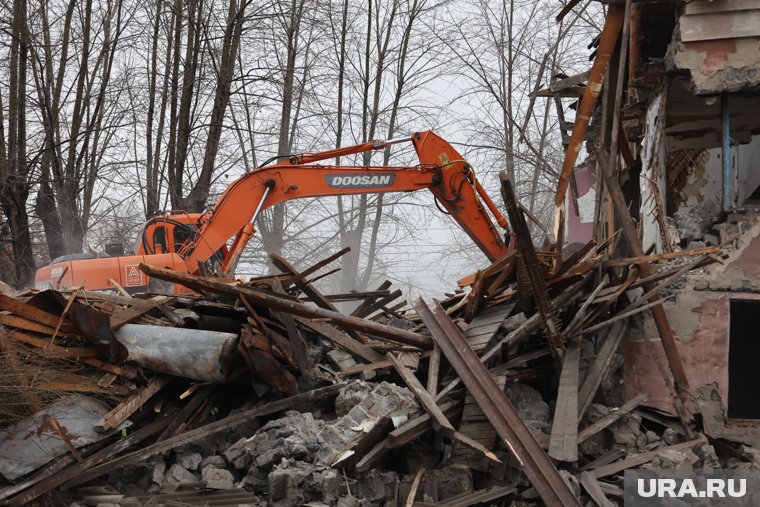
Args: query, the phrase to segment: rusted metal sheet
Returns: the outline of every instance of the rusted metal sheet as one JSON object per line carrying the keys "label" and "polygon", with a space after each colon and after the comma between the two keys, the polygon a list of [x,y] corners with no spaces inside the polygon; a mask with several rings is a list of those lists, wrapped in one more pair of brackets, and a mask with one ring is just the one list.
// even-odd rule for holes
{"label": "rusted metal sheet", "polygon": [[70,446],[77,448],[99,441],[107,436],[96,432],[94,426],[98,420],[108,413],[109,407],[99,400],[79,395],[69,395],[42,409],[31,417],[3,430],[0,440],[0,474],[8,480],[14,480],[34,470],[69,451]]}
{"label": "rusted metal sheet", "polygon": [[127,324],[115,332],[117,341],[124,346],[128,352],[127,359],[141,366],[160,372],[198,380],[219,383],[226,381],[230,361],[238,335],[229,333],[158,326]]}
{"label": "rusted metal sheet", "polygon": [[[114,334],[111,328],[110,317],[99,311],[87,305],[74,301],[69,306],[67,316],[76,326],[87,341],[96,347],[102,355],[117,363],[123,362],[127,355],[125,347],[114,339]],[[28,303],[51,313],[60,315],[69,303],[61,293],[53,290],[47,290],[37,294],[30,299]]]}
{"label": "rusted metal sheet", "polygon": [[414,308],[429,330],[438,345],[467,388],[476,400],[484,413],[512,453],[547,506],[580,507],[580,503],[523,421],[519,416],[504,392],[498,387],[474,351],[470,348],[460,330],[451,320],[444,309],[436,302],[432,311],[420,298],[414,304]]}
{"label": "rusted metal sheet", "polygon": [[565,156],[555,196],[555,204],[559,207],[563,202],[567,188],[590,121],[596,107],[597,101],[602,89],[606,73],[612,53],[615,49],[623,23],[624,7],[618,4],[612,4],[610,6],[597,50],[597,54],[590,73],[587,87],[577,111],[570,141]]}

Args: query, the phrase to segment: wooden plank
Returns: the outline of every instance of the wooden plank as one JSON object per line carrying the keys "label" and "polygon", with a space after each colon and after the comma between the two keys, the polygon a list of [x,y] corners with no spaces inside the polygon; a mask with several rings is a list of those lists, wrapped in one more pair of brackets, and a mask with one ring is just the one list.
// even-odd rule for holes
{"label": "wooden plank", "polygon": [[439,372],[440,368],[441,354],[440,348],[435,344],[430,357],[428,366],[427,389],[428,393],[435,398],[438,388]]}
{"label": "wooden plank", "polygon": [[407,386],[415,395],[423,408],[430,416],[435,430],[449,437],[455,432],[454,428],[445,416],[431,396],[412,372],[401,363],[394,355],[389,353],[388,358],[392,363],[397,372]]}
{"label": "wooden plank", "polygon": [[[299,371],[303,376],[309,379],[313,378],[315,374],[314,368],[311,360],[308,355],[304,338],[301,334],[297,326],[294,318],[292,314],[285,312],[276,312],[280,320],[285,326],[286,332],[292,346],[293,355]],[[272,282],[272,287],[275,293],[284,295],[285,292],[278,279]]]}
{"label": "wooden plank", "polygon": [[524,267],[527,272],[532,296],[545,325],[555,358],[561,358],[563,351],[563,337],[561,331],[561,324],[554,311],[545,283],[545,277],[539,268],[539,262],[524,215],[519,208],[510,177],[507,171],[500,171],[499,176],[501,184],[501,192],[514,234],[518,251],[522,261],[521,268]]}
{"label": "wooden plank", "polygon": [[425,468],[421,467],[417,472],[411,485],[411,487],[405,503],[405,507],[412,507],[417,493],[422,476],[425,472]]}
{"label": "wooden plank", "polygon": [[355,340],[344,332],[335,328],[326,322],[299,317],[295,317],[296,321],[305,326],[322,335],[331,341],[345,349],[353,355],[371,363],[386,361],[386,357],[364,344]]}
{"label": "wooden plank", "polygon": [[707,440],[702,434],[700,437],[689,441],[645,452],[630,455],[624,459],[597,468],[589,471],[591,475],[597,479],[603,477],[616,474],[627,469],[639,466],[651,461],[658,455],[667,451],[681,451],[707,442]]}
{"label": "wooden plank", "polygon": [[381,309],[402,295],[402,291],[400,289],[396,289],[386,296],[383,297],[376,301],[371,302],[366,308],[358,308],[351,314],[357,317],[364,318]]}
{"label": "wooden plank", "polygon": [[[497,435],[496,431],[486,417],[482,409],[477,403],[471,394],[467,392],[458,430],[461,434],[466,435],[479,443],[486,448],[493,448],[497,441]],[[483,471],[477,461],[473,461],[473,458],[478,458],[468,449],[455,448],[452,452],[451,460],[455,462],[461,462],[466,464],[472,468]],[[503,390],[507,379],[506,375],[491,375],[499,388]]]}
{"label": "wooden plank", "polygon": [[350,251],[350,247],[345,247],[339,251],[316,263],[297,274],[285,279],[282,287],[288,287],[293,284],[304,280],[309,276],[325,266],[336,260]]}
{"label": "wooden plank", "polygon": [[[80,362],[93,366],[110,373],[134,380],[140,378],[139,369],[135,367],[129,367],[113,365],[95,358],[80,358]],[[14,331],[9,331],[7,336],[17,341],[51,352],[56,352],[62,354],[69,354],[69,349],[55,345],[50,345],[48,341],[18,332]]]}
{"label": "wooden plank", "polygon": [[145,402],[147,401],[169,382],[169,377],[158,375],[153,377],[148,381],[147,385],[131,396],[109,412],[99,421],[95,425],[95,429],[101,432],[105,432],[116,428],[142,407]]}
{"label": "wooden plank", "polygon": [[638,407],[640,404],[649,399],[649,395],[643,392],[607,415],[580,431],[577,436],[577,440],[578,444],[586,440],[614,423],[622,417],[628,414]]}
{"label": "wooden plank", "polygon": [[[355,467],[358,472],[364,473],[373,468],[386,457],[395,449],[402,447],[412,441],[422,436],[432,428],[431,419],[429,415],[425,413],[411,419],[398,428],[392,431],[384,440],[377,444],[359,460]],[[448,401],[439,406],[447,418],[451,418],[455,416],[459,409],[459,403],[454,401]]]}
{"label": "wooden plank", "polygon": [[[376,301],[376,299],[368,299],[363,302],[352,312],[351,316],[360,316],[356,313],[362,311]],[[379,291],[382,290],[387,290],[392,284],[392,282],[386,280],[375,290]]]}
{"label": "wooden plank", "polygon": [[590,70],[578,74],[561,79],[552,81],[549,86],[549,90],[552,94],[560,91],[566,88],[573,87],[580,85],[587,82],[590,74]]}
{"label": "wooden plank", "polygon": [[183,400],[186,396],[192,396],[182,409],[173,417],[171,422],[163,431],[158,438],[156,442],[161,442],[181,434],[186,430],[190,422],[199,409],[208,403],[209,399],[216,387],[214,384],[194,384],[179,397]]}
{"label": "wooden plank", "polygon": [[589,334],[600,329],[610,326],[617,322],[624,320],[634,315],[642,312],[655,306],[659,306],[669,299],[670,299],[674,296],[671,296],[666,298],[651,302],[632,310],[622,312],[607,320],[589,327],[583,329],[581,332],[585,334]]}
{"label": "wooden plank", "polygon": [[[511,264],[513,264],[516,258],[516,253],[512,251],[486,268],[481,270],[487,280],[488,279],[499,274],[502,270],[506,268]],[[478,272],[476,272],[457,281],[458,286],[462,288],[473,284]]]}
{"label": "wooden plank", "polygon": [[[508,345],[515,346],[540,329],[542,325],[541,315],[537,313],[532,316],[524,322],[516,329],[510,332],[486,351],[480,355],[481,362],[484,363],[489,359],[501,351],[503,346]],[[559,310],[563,309],[581,290],[591,278],[591,274],[587,274],[584,278],[555,298],[552,302],[553,307]],[[461,383],[461,378],[456,378],[450,382],[437,395],[435,400],[439,400]]]}
{"label": "wooden plank", "polygon": [[598,294],[607,284],[609,280],[608,276],[606,273],[604,277],[597,287],[593,291],[575,314],[572,320],[566,327],[566,333],[570,333],[583,318],[588,307],[595,299]]}
{"label": "wooden plank", "polygon": [[588,472],[581,472],[579,475],[579,481],[589,495],[599,507],[614,507],[617,505],[610,501],[603,492],[597,479]]}
{"label": "wooden plank", "polygon": [[548,454],[553,458],[561,461],[574,462],[578,460],[578,399],[579,377],[580,343],[580,336],[567,341],[567,347],[561,371],[555,411],[553,420],[550,443]]}
{"label": "wooden plank", "polygon": [[[26,319],[54,329],[58,325],[59,317],[44,311],[32,305],[10,297],[0,293],[0,309],[13,313]],[[62,327],[68,333],[77,333],[76,325],[67,320]]]}
{"label": "wooden plank", "polygon": [[[337,307],[330,301],[318,290],[310,283],[304,280],[295,280],[295,285],[318,306],[322,308],[333,312],[340,313]],[[296,277],[300,274],[288,261],[276,253],[270,253],[271,262],[279,269],[285,273],[293,275]],[[352,329],[347,329],[346,332],[353,338],[361,342],[366,341],[358,332]]]}
{"label": "wooden plank", "polygon": [[[450,498],[442,503],[436,504],[439,507],[467,507],[478,504],[484,503],[488,503],[512,493],[518,490],[513,486],[494,486],[489,488],[479,490],[469,493],[463,493]],[[414,506],[422,505],[418,503]]]}
{"label": "wooden plank", "polygon": [[132,298],[131,294],[130,294],[116,281],[112,278],[108,278],[108,282],[123,296],[128,298]]}
{"label": "wooden plank", "polygon": [[[0,313],[0,324],[6,326],[51,336],[56,332],[55,323],[52,327],[25,318],[20,316],[4,313]],[[79,330],[72,324],[68,324],[62,327],[61,331],[66,334],[79,334]]]}
{"label": "wooden plank", "polygon": [[670,260],[678,258],[702,255],[714,253],[720,251],[720,246],[716,245],[689,250],[657,254],[653,255],[611,259],[603,262],[605,267],[625,267],[631,265],[635,265],[654,262],[664,260]]}
{"label": "wooden plank", "polygon": [[624,320],[614,325],[600,349],[580,388],[578,399],[579,406],[578,413],[578,423],[580,421],[593,400],[599,387],[609,371],[614,355],[618,348],[623,336],[627,329],[628,321]]}

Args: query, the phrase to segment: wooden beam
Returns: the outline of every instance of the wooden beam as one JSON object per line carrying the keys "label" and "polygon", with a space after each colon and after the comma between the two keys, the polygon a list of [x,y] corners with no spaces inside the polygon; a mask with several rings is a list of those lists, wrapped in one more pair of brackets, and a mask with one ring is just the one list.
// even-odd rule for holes
{"label": "wooden beam", "polygon": [[421,467],[417,472],[411,485],[410,490],[405,503],[405,507],[411,507],[413,506],[417,491],[419,487],[422,476],[425,472],[425,468]]}
{"label": "wooden beam", "polygon": [[517,248],[521,255],[529,279],[532,295],[541,316],[548,331],[549,338],[555,358],[561,357],[563,348],[563,340],[561,332],[560,323],[555,314],[547,291],[545,277],[539,271],[539,262],[525,218],[519,206],[509,175],[506,171],[501,171],[499,175],[501,183],[501,191],[516,241]]}
{"label": "wooden beam", "polygon": [[563,163],[555,196],[555,203],[558,207],[563,203],[570,177],[582,145],[583,140],[601,92],[611,57],[617,43],[623,23],[624,7],[617,5],[611,5],[601,34],[596,56],[588,78],[588,85],[585,89],[583,97],[576,113],[575,124]]}
{"label": "wooden beam", "polygon": [[95,429],[101,432],[105,432],[116,428],[143,406],[143,404],[147,401],[169,382],[169,377],[158,375],[151,378],[145,386],[120,404],[105,415],[95,425]]}
{"label": "wooden beam", "polygon": [[[640,242],[637,229],[630,214],[617,177],[609,172],[606,160],[606,154],[602,152],[597,157],[597,164],[602,174],[620,224],[632,251],[636,257],[643,257],[645,253]],[[674,380],[676,389],[684,404],[688,398],[689,383],[668,318],[661,304],[657,304],[652,307],[652,312]],[[642,277],[646,278],[653,275],[653,271],[649,263],[645,262],[639,265],[639,270]],[[685,407],[676,400],[675,405],[683,424],[687,426],[689,417],[685,412]],[[655,303],[661,300],[659,294],[653,294],[649,301]],[[654,284],[650,283],[644,285],[646,292],[655,289]]]}
{"label": "wooden beam", "polygon": [[309,319],[301,317],[295,317],[296,321],[328,339],[346,350],[353,355],[371,363],[374,363],[387,361],[386,357],[376,351],[370,347],[360,342],[355,340],[347,334],[322,321]]}
{"label": "wooden beam", "polygon": [[[60,317],[42,310],[32,305],[10,297],[0,293],[0,310],[4,310],[34,322],[48,327],[54,330],[58,324]],[[76,333],[79,331],[74,324],[67,320],[62,326],[62,330],[67,333]]]}
{"label": "wooden beam", "polygon": [[456,431],[436,403],[430,394],[425,389],[415,375],[395,357],[389,353],[388,358],[392,363],[397,372],[407,386],[415,395],[423,408],[430,416],[435,430],[449,437]]}
{"label": "wooden beam", "polygon": [[316,263],[297,274],[285,279],[282,287],[288,287],[291,285],[304,280],[309,276],[325,266],[336,260],[350,251],[350,247],[345,247],[339,251]]}
{"label": "wooden beam", "polygon": [[[308,281],[301,279],[294,282],[296,286],[318,306],[324,309],[339,313],[338,308]],[[285,259],[276,253],[271,253],[270,258],[273,264],[279,269],[285,273],[290,274],[297,278],[300,273]],[[345,331],[355,339],[362,342],[367,342],[364,338],[351,328]]]}
{"label": "wooden beam", "polygon": [[650,263],[663,260],[670,260],[685,257],[689,257],[714,253],[719,251],[721,247],[717,245],[700,248],[675,252],[670,252],[652,255],[647,255],[624,258],[620,258],[610,259],[604,262],[604,267],[624,267],[632,265],[638,265],[646,263]]}
{"label": "wooden beam", "polygon": [[589,471],[593,477],[598,478],[616,474],[627,469],[640,466],[651,461],[661,453],[669,451],[680,451],[694,447],[703,443],[707,443],[707,439],[702,434],[700,437],[689,441],[645,452],[630,455],[624,459],[600,467]]}
{"label": "wooden beam", "polygon": [[549,87],[549,91],[553,93],[558,92],[566,88],[573,87],[584,83],[588,81],[591,71],[589,70],[581,73],[558,80],[552,81]]}
{"label": "wooden beam", "polygon": [[428,366],[427,389],[431,396],[435,397],[437,393],[441,356],[441,351],[439,346],[435,344],[431,354]]}
{"label": "wooden beam", "polygon": [[607,498],[596,478],[588,472],[585,471],[580,473],[579,480],[581,484],[592,499],[600,507],[615,507],[616,505]]}
{"label": "wooden beam", "polygon": [[548,454],[553,458],[561,461],[574,462],[578,460],[578,399],[579,377],[580,343],[580,337],[576,337],[567,341],[567,347],[563,362],[557,395]]}
{"label": "wooden beam", "polygon": [[644,402],[649,399],[649,395],[645,393],[638,395],[607,415],[580,431],[577,436],[577,443],[579,444],[611,425],[624,416],[631,412]]}
{"label": "wooden beam", "polygon": [[[309,379],[313,378],[315,373],[312,362],[308,355],[304,338],[301,334],[297,326],[292,314],[285,312],[278,312],[279,318],[285,327],[287,335],[290,341],[292,347],[294,359],[301,375]],[[279,280],[272,281],[272,287],[275,293],[285,295],[283,288]]]}
{"label": "wooden beam", "polygon": [[302,317],[330,320],[338,326],[363,332],[387,341],[402,343],[425,349],[432,349],[432,341],[429,337],[384,325],[371,321],[357,318],[321,308],[316,308],[280,297],[267,294],[255,289],[234,285],[208,278],[178,272],[168,269],[141,264],[140,269],[150,276],[179,283],[189,287],[237,297],[242,296],[248,298],[251,302],[280,311],[287,311]]}
{"label": "wooden beam", "polygon": [[614,355],[617,350],[628,325],[628,321],[623,320],[614,325],[601,347],[582,384],[579,392],[578,401],[579,406],[578,413],[578,424],[596,395],[596,393],[603,380],[609,372]]}

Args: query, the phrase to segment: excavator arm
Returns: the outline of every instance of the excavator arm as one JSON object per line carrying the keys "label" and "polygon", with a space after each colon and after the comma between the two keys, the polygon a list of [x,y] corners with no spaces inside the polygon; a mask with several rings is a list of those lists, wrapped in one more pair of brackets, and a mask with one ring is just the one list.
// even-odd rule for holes
{"label": "excavator arm", "polygon": [[[233,272],[241,254],[254,231],[253,223],[260,211],[285,201],[308,197],[415,191],[426,188],[431,191],[439,203],[492,261],[506,255],[507,248],[502,234],[494,223],[506,231],[507,221],[482,188],[470,166],[450,144],[432,132],[417,132],[409,138],[387,141],[374,141],[358,145],[319,153],[294,156],[273,165],[256,169],[230,184],[211,211],[201,217],[198,234],[178,252],[186,261],[189,271],[193,271],[225,247],[230,238],[234,238],[222,263],[222,270],[228,273]],[[383,149],[388,145],[411,140],[417,153],[420,166],[345,166],[323,165],[316,163],[332,158]]]}
{"label": "excavator arm", "polygon": [[[82,285],[89,290],[109,290],[120,284],[126,291],[182,292],[188,290],[180,286],[169,288],[159,286],[161,282],[144,276],[137,267],[142,263],[193,273],[206,270],[232,276],[241,254],[253,233],[255,220],[261,210],[289,200],[307,197],[413,191],[428,188],[438,202],[492,261],[507,255],[507,246],[499,228],[508,231],[507,221],[482,188],[470,166],[450,144],[431,132],[418,132],[409,137],[385,141],[372,141],[354,146],[290,157],[270,166],[261,167],[241,177],[229,185],[211,210],[203,214],[178,211],[153,216],[143,227],[135,244],[135,255],[99,258],[61,258],[38,270],[35,282],[37,287]],[[375,166],[341,166],[321,164],[325,160],[381,149],[400,142],[413,142],[420,165],[399,167]]]}

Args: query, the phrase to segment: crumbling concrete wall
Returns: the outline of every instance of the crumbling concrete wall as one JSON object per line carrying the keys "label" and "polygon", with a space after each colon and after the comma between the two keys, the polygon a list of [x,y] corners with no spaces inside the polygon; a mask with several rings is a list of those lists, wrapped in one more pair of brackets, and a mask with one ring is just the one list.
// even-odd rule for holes
{"label": "crumbling concrete wall", "polygon": [[741,91],[748,89],[760,87],[760,39],[752,38],[742,38],[692,42],[676,42],[673,57],[676,67],[690,72],[692,85],[696,94],[701,95]]}
{"label": "crumbling concrete wall", "polygon": [[[692,392],[715,383],[721,400],[727,400],[728,386],[729,306],[732,298],[760,299],[760,217],[753,216],[745,219],[718,225],[721,235],[721,242],[725,244],[735,242],[736,246],[724,264],[714,264],[688,277],[684,286],[672,291],[671,298],[664,305],[677,341]],[[624,344],[625,365],[624,370],[626,399],[642,392],[650,394],[648,405],[674,415],[670,391],[665,382],[664,375],[671,381],[666,360],[653,319],[649,313],[644,313],[631,328]]]}
{"label": "crumbling concrete wall", "polygon": [[740,3],[728,1],[695,0],[686,4],[684,13],[680,16],[674,45],[671,50],[675,67],[690,71],[694,91],[698,94],[714,94],[760,88],[760,23],[760,4],[753,5],[749,2]]}

